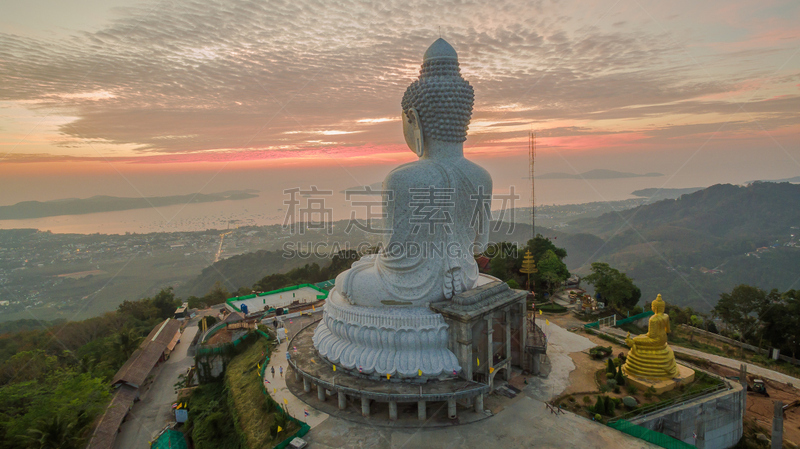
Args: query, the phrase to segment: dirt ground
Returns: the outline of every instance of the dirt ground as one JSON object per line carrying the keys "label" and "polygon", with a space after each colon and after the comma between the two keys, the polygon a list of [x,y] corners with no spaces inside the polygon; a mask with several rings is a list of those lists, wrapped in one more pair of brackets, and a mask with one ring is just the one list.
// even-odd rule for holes
{"label": "dirt ground", "polygon": [[228,343],[232,341],[232,332],[226,329],[221,329],[214,334],[205,344],[208,345],[212,345],[224,343]]}
{"label": "dirt ground", "polygon": [[[747,408],[745,419],[752,420],[761,427],[768,437],[771,431],[774,411],[774,401],[781,400],[785,406],[796,400],[800,400],[800,390],[777,382],[764,380],[767,386],[768,397],[752,392],[747,392]],[[784,442],[800,443],[800,406],[796,406],[784,411]],[[721,376],[728,377],[738,376],[738,372],[729,368],[712,365],[709,370]],[[752,385],[755,376],[748,376],[748,382]]]}

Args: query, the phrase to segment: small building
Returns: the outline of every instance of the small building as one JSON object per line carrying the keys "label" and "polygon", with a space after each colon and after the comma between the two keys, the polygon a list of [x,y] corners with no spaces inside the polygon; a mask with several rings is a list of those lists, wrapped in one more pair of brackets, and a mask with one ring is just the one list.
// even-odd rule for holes
{"label": "small building", "polygon": [[184,318],[188,316],[188,302],[184,302],[182,305],[175,310],[174,317],[175,319],[179,319]]}
{"label": "small building", "polygon": [[140,389],[154,368],[159,362],[167,359],[181,337],[181,322],[173,319],[168,319],[153,328],[137,349],[115,375],[112,381],[112,385],[115,389],[111,402],[101,418],[93,433],[87,449],[109,449],[113,448],[116,436],[123,421],[139,394]]}

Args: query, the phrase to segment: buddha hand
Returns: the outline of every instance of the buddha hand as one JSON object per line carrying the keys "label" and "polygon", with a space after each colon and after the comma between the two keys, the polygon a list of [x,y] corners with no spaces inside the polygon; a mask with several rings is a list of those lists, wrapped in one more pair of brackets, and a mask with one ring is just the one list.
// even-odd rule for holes
{"label": "buddha hand", "polygon": [[629,331],[625,339],[625,344],[630,348],[632,348],[634,343],[633,339],[629,336],[631,335]]}

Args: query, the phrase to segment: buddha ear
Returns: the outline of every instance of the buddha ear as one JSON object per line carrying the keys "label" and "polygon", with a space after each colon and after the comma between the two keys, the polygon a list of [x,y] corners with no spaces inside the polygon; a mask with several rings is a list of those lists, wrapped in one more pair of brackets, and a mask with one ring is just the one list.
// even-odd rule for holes
{"label": "buddha ear", "polygon": [[410,108],[407,113],[411,124],[413,134],[413,138],[414,150],[418,157],[422,157],[424,150],[424,140],[421,127],[421,121],[418,113],[414,108]]}

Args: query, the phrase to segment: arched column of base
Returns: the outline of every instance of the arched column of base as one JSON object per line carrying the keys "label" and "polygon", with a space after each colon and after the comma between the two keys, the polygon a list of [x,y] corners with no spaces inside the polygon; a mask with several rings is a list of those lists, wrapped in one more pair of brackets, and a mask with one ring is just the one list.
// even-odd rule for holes
{"label": "arched column of base", "polygon": [[479,394],[481,395],[476,396],[474,400],[474,409],[476,413],[484,413],[484,407],[483,394]]}
{"label": "arched column of base", "polygon": [[311,390],[311,382],[306,378],[304,378],[303,381],[303,388],[305,393],[309,393]]}
{"label": "arched column of base", "polygon": [[324,402],[326,398],[325,389],[323,386],[319,385],[317,385],[317,387],[318,399],[322,402]]}
{"label": "arched column of base", "polygon": [[393,401],[389,401],[389,419],[393,421],[397,421],[398,415],[397,402]]}
{"label": "arched column of base", "polygon": [[340,410],[345,410],[346,408],[346,395],[343,391],[339,391],[338,394],[338,406]]}
{"label": "arched column of base", "polygon": [[423,421],[427,419],[427,406],[426,402],[427,401],[421,400],[419,401],[418,402],[418,419],[422,421]]}
{"label": "arched column of base", "polygon": [[369,417],[370,415],[370,399],[366,397],[362,397],[361,400],[362,416],[365,417]]}
{"label": "arched column of base", "polygon": [[448,417],[451,419],[455,419],[457,416],[456,402],[455,398],[450,398],[447,400],[448,408]]}

